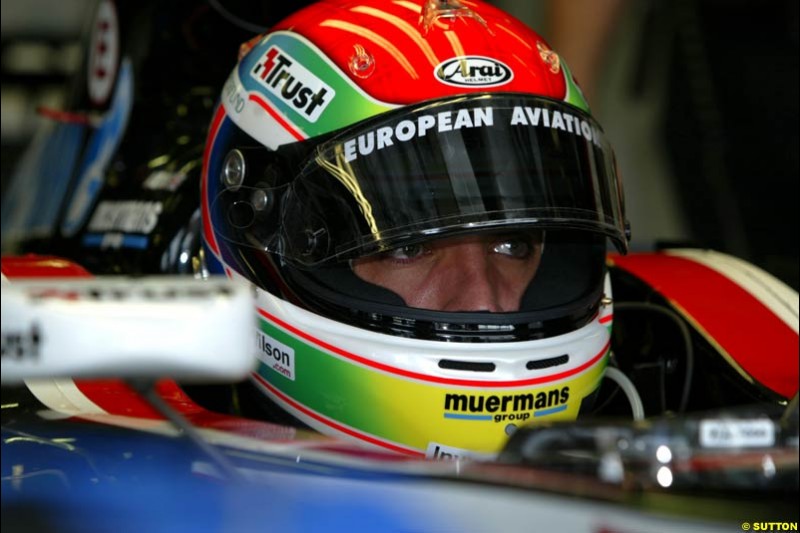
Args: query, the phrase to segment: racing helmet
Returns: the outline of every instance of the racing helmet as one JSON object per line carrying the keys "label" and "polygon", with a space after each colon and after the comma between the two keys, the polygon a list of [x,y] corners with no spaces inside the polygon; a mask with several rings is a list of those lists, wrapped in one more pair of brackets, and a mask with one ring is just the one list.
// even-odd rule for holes
{"label": "racing helmet", "polygon": [[[539,35],[501,10],[477,0],[325,0],[302,9],[246,45],[224,88],[209,130],[202,177],[202,217],[207,270],[250,280],[257,289],[256,369],[252,381],[263,396],[315,430],[416,457],[494,457],[520,423],[576,418],[596,393],[608,360],[612,311],[605,256],[608,238],[624,253],[628,242],[622,192],[612,151],[567,66]],[[401,292],[359,274],[356,266],[369,259],[402,256],[453,239],[497,236],[505,248],[536,255],[536,265],[513,308],[438,308],[410,304]]]}

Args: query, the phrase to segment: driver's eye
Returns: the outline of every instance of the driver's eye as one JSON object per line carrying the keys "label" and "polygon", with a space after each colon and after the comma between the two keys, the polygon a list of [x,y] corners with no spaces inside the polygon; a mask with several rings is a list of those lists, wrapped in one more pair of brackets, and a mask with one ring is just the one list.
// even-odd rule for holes
{"label": "driver's eye", "polygon": [[387,253],[388,257],[398,260],[405,260],[414,259],[420,257],[426,253],[427,249],[423,244],[413,244],[412,245],[408,245],[392,250]]}
{"label": "driver's eye", "polygon": [[510,239],[500,242],[494,245],[493,250],[496,253],[518,259],[526,259],[531,256],[533,249],[533,245],[529,240],[522,238],[510,238]]}

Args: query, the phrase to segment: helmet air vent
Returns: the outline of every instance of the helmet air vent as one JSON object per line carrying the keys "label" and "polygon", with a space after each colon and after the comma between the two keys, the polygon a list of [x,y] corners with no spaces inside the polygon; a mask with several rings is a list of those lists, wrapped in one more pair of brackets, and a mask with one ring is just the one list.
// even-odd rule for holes
{"label": "helmet air vent", "polygon": [[452,22],[458,19],[472,19],[480,23],[483,27],[489,29],[486,21],[475,11],[469,7],[464,5],[458,0],[427,0],[423,7],[420,19],[423,35],[426,35],[437,21],[441,19],[446,22]]}
{"label": "helmet air vent", "polygon": [[565,364],[569,361],[569,356],[566,354],[559,356],[536,360],[531,360],[526,363],[526,368],[529,370],[540,370],[557,366]]}
{"label": "helmet air vent", "polygon": [[443,369],[476,372],[493,372],[495,369],[495,364],[490,362],[475,362],[451,360],[443,359],[439,361],[438,366]]}

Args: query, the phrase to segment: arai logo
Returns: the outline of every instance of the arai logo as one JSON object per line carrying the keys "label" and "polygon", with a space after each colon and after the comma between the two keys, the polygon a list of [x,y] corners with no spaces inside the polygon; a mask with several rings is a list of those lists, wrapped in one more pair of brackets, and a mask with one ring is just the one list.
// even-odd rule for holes
{"label": "arai logo", "polygon": [[434,70],[434,74],[441,82],[449,85],[462,87],[467,86],[490,87],[506,84],[513,79],[513,73],[509,67],[496,59],[480,56],[461,56],[450,59],[439,64]]}

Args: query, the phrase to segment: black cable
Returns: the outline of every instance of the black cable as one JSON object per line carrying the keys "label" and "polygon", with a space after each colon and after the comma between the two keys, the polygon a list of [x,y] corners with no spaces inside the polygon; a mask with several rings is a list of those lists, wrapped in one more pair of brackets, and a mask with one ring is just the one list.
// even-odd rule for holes
{"label": "black cable", "polygon": [[139,393],[160,413],[182,432],[183,436],[194,444],[214,462],[221,474],[225,476],[231,481],[242,483],[246,480],[233,464],[215,447],[208,442],[200,435],[189,421],[167,403],[156,391],[155,384],[152,380],[129,380],[126,382]]}
{"label": "black cable", "polygon": [[679,406],[678,412],[683,413],[686,409],[688,405],[690,390],[694,367],[694,355],[690,332],[688,327],[680,316],[670,309],[652,303],[644,302],[623,302],[614,304],[615,311],[647,311],[656,313],[669,318],[678,326],[684,341],[686,358],[686,371],[684,381],[684,385]]}

